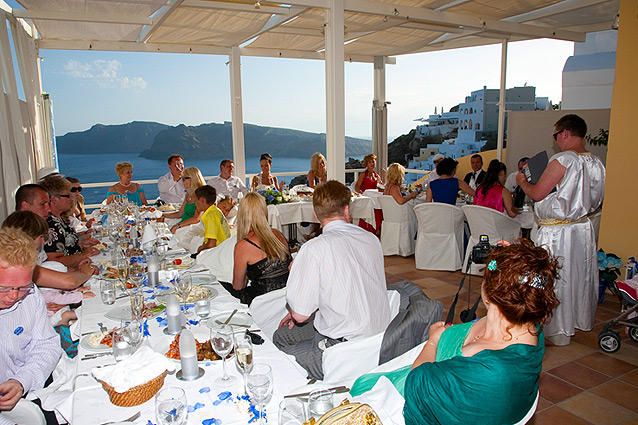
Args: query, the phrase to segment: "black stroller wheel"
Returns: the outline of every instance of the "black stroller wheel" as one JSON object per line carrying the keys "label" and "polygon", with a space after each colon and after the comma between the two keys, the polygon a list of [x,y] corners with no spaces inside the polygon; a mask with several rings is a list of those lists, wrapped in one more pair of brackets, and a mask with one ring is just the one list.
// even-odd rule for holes
{"label": "black stroller wheel", "polygon": [[629,335],[632,340],[636,342],[638,342],[638,327],[629,327]]}
{"label": "black stroller wheel", "polygon": [[606,332],[601,334],[600,333],[598,341],[599,346],[604,352],[608,353],[612,353],[616,352],[620,349],[621,343],[621,339],[619,335],[616,331],[610,330]]}

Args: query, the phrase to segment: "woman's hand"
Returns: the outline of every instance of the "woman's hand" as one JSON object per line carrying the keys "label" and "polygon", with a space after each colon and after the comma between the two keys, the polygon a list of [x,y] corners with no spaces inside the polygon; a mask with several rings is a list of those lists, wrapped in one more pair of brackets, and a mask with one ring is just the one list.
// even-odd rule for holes
{"label": "woman's hand", "polygon": [[92,292],[88,291],[83,293],[83,299],[92,298],[96,296],[96,294]]}
{"label": "woman's hand", "polygon": [[176,234],[175,233],[179,227],[177,224],[176,224],[171,227],[170,231],[172,234]]}
{"label": "woman's hand", "polygon": [[428,344],[432,343],[435,347],[438,346],[438,342],[442,334],[447,328],[451,326],[451,324],[446,324],[442,320],[431,325],[429,331],[429,337]]}

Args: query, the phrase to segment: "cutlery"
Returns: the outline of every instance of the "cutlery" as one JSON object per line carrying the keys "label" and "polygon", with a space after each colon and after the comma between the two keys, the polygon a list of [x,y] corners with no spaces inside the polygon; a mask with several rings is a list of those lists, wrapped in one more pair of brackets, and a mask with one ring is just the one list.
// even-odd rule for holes
{"label": "cutlery", "polygon": [[234,309],[234,310],[226,320],[223,324],[225,325],[229,323],[235,314],[237,313],[238,309]]}
{"label": "cutlery", "polygon": [[138,419],[141,415],[141,413],[139,410],[138,412],[129,418],[124,420],[116,421],[114,421],[106,422],[99,425],[107,425],[125,422],[133,422]]}
{"label": "cutlery", "polygon": [[105,327],[103,323],[99,322],[97,323],[99,327],[101,332],[104,333],[108,333],[108,329]]}
{"label": "cutlery", "polygon": [[222,322],[218,320],[215,320],[216,323],[220,325],[225,325],[227,324],[231,326],[238,327],[242,327],[247,328],[251,326],[243,324],[238,324],[228,323]]}
{"label": "cutlery", "polygon": [[114,353],[111,351],[106,351],[108,352],[96,353],[92,354],[88,354],[85,356],[80,359],[82,360],[88,360],[95,359],[99,357],[111,355]]}
{"label": "cutlery", "polygon": [[[340,386],[336,387],[328,388],[327,390],[332,392],[334,394],[349,392],[350,390],[348,387],[344,386]],[[310,392],[304,392],[306,393],[293,394],[284,396],[284,398],[299,398],[308,397],[310,394]]]}

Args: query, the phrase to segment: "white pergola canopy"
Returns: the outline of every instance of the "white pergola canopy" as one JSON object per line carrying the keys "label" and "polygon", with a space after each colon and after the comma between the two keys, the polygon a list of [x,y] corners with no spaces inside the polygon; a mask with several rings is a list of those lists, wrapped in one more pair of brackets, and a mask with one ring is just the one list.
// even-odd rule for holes
{"label": "white pergola canopy", "polygon": [[[46,128],[39,76],[38,49],[84,50],[218,54],[229,55],[234,156],[238,176],[245,175],[240,60],[241,56],[296,58],[325,60],[326,65],[326,140],[329,178],[345,179],[345,104],[344,61],[374,63],[373,138],[379,164],[387,164],[387,135],[385,91],[385,65],[395,63],[394,55],[503,43],[501,90],[505,89],[505,59],[507,42],[543,38],[584,41],[586,33],[609,29],[619,10],[619,0],[291,0],[284,3],[275,3],[253,0],[16,0],[24,9],[13,9],[0,0],[0,12],[9,23],[21,76],[27,99],[28,113],[20,115],[15,76],[9,67],[0,67],[0,76],[7,102],[0,102],[0,122],[11,123],[9,130],[2,132],[3,193],[5,198],[20,184],[26,183],[38,167],[51,164],[52,157],[46,143]],[[0,57],[2,64],[12,63],[8,31],[0,31]],[[23,156],[24,140],[24,134],[30,134],[31,146]],[[500,107],[499,128],[503,128],[504,110]],[[17,159],[10,155],[17,151]]]}

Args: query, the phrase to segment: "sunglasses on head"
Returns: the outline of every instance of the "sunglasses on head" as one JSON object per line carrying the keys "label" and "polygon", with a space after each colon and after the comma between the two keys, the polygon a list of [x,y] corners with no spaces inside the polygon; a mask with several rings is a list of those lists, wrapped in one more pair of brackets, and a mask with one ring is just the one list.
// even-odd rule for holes
{"label": "sunglasses on head", "polygon": [[82,191],[83,187],[81,186],[77,187],[73,187],[69,190],[72,192],[78,192],[78,193]]}

